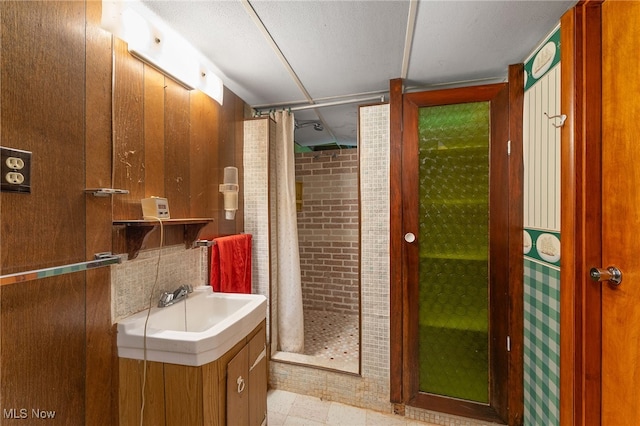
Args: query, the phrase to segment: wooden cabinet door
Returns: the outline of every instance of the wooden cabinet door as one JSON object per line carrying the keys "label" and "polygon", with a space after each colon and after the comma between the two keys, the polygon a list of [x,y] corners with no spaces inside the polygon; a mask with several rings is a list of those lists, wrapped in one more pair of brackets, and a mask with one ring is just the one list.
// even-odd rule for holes
{"label": "wooden cabinet door", "polygon": [[249,367],[249,348],[247,344],[227,365],[227,402],[226,406],[227,416],[227,424],[240,426],[249,424]]}
{"label": "wooden cabinet door", "polygon": [[248,345],[249,349],[249,402],[249,424],[252,426],[259,426],[266,422],[267,410],[267,375],[266,336],[264,332],[261,332],[252,338]]}

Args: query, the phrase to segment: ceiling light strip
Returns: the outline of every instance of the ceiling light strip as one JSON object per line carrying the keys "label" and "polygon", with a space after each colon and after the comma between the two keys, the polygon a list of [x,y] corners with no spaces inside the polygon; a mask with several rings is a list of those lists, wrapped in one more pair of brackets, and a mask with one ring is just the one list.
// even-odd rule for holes
{"label": "ceiling light strip", "polygon": [[403,80],[407,78],[412,46],[413,38],[414,36],[418,2],[417,0],[410,0],[410,4],[409,11],[407,19],[407,27],[406,31],[402,65],[401,76]]}
{"label": "ceiling light strip", "polygon": [[314,103],[313,99],[295,72],[264,24],[248,0],[242,0],[242,3],[245,9],[270,45],[282,63],[288,71],[291,77],[294,81],[309,103]]}

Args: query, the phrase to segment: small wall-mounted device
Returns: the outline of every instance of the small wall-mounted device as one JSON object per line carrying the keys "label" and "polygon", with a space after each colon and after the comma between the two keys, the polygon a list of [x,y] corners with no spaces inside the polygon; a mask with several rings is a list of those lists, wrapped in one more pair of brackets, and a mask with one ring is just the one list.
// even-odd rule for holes
{"label": "small wall-mounted device", "polygon": [[238,192],[239,188],[238,181],[238,169],[235,167],[224,167],[224,177],[223,184],[219,184],[219,192],[223,193],[224,202],[225,218],[227,220],[234,220],[236,211],[238,208]]}
{"label": "small wall-mounted device", "polygon": [[153,197],[142,199],[141,201],[144,219],[151,219],[155,218],[164,219],[169,219],[170,217],[168,202],[166,198],[151,196]]}

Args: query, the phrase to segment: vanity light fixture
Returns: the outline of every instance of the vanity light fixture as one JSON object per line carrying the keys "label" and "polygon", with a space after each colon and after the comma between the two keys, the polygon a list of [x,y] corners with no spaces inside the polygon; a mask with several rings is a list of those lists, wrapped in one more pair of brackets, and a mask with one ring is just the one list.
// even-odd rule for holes
{"label": "vanity light fixture", "polygon": [[198,89],[222,105],[223,101],[223,84],[221,79],[211,70],[215,68],[208,60],[180,35],[161,20],[151,11],[141,3],[137,1],[103,1],[101,26],[128,43],[129,52],[138,58],[163,72],[189,90]]}

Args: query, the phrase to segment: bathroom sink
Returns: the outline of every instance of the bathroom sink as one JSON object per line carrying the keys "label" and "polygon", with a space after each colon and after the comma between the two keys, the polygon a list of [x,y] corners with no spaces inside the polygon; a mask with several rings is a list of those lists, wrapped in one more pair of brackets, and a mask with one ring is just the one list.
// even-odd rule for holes
{"label": "bathroom sink", "polygon": [[[155,307],[151,308],[146,333],[146,360],[193,366],[204,365],[217,359],[224,354],[259,325],[266,318],[266,296],[254,294],[214,293],[209,285],[196,288],[186,299],[169,306],[161,308]],[[121,320],[118,324],[117,344],[119,357],[145,360],[145,323],[147,316],[147,309]]]}

